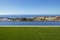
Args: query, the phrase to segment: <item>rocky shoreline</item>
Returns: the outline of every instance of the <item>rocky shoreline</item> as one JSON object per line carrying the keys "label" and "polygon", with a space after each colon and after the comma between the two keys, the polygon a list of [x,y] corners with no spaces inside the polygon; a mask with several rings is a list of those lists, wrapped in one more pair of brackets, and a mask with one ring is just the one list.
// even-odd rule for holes
{"label": "rocky shoreline", "polygon": [[12,18],[0,17],[0,22],[3,21],[8,21],[12,22],[17,21],[19,22],[24,21],[35,21],[33,22],[37,21],[40,22],[38,21],[42,22],[40,21],[50,21],[48,22],[53,21],[60,21],[60,16],[35,16],[35,17],[23,18]]}

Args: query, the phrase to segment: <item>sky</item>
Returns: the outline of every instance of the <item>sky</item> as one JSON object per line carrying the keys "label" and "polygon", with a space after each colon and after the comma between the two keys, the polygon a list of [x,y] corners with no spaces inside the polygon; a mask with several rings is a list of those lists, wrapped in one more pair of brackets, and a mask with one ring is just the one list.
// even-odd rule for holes
{"label": "sky", "polygon": [[60,0],[0,0],[0,15],[60,15]]}

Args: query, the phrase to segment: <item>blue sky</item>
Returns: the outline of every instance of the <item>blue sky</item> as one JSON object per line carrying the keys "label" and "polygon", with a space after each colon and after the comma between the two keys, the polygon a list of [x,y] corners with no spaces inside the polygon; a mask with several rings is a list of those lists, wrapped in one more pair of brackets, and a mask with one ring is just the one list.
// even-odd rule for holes
{"label": "blue sky", "polygon": [[0,0],[0,15],[60,15],[60,0]]}

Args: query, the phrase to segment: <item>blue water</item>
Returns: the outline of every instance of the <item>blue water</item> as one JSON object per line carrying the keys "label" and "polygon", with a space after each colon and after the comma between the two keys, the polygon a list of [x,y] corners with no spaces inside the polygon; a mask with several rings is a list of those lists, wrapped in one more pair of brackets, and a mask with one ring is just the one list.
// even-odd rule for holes
{"label": "blue water", "polygon": [[15,17],[18,18],[16,17],[20,18],[31,17],[42,16],[60,16],[60,15],[0,15],[0,17],[6,17],[13,18]]}
{"label": "blue water", "polygon": [[[60,22],[0,22],[0,25],[60,25]],[[37,16],[41,16],[39,15],[0,15],[0,17],[30,17]]]}
{"label": "blue water", "polygon": [[0,22],[0,25],[60,25],[60,22]]}

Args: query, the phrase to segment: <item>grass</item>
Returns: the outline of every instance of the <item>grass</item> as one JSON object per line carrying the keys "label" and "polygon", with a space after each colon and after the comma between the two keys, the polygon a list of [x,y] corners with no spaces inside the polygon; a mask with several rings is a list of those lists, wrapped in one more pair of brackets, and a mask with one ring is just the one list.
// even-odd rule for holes
{"label": "grass", "polygon": [[0,40],[60,40],[60,27],[0,27]]}

